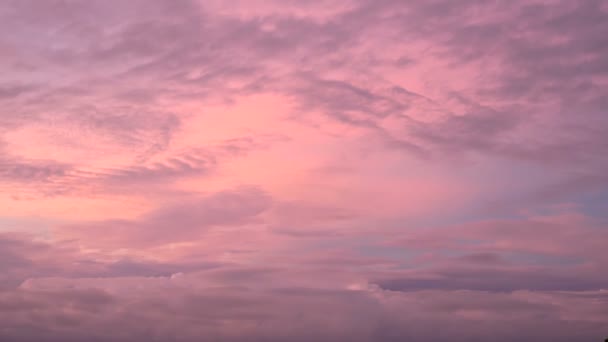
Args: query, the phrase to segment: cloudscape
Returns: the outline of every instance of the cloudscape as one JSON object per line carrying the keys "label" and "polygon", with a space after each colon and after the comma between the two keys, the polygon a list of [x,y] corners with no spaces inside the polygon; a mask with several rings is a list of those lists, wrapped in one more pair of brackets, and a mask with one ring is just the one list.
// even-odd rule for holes
{"label": "cloudscape", "polygon": [[608,336],[608,0],[301,0],[0,0],[0,341],[101,341],[337,342],[604,341]]}

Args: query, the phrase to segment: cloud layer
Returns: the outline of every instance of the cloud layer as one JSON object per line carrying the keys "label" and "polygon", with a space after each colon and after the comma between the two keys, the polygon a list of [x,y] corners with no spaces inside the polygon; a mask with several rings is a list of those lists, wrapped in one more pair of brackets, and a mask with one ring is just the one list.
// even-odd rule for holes
{"label": "cloud layer", "polygon": [[142,1],[7,1],[0,3],[0,331],[2,341],[202,341],[599,341],[608,336],[608,281],[606,249],[608,242],[608,112],[608,4],[601,0],[568,1],[544,0],[503,2],[476,0],[231,1],[162,0]]}

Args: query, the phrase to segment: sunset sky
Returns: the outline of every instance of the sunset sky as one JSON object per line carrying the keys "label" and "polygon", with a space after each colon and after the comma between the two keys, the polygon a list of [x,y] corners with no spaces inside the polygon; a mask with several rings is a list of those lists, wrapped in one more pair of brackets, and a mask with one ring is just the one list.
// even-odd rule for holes
{"label": "sunset sky", "polygon": [[602,0],[75,0],[0,0],[0,341],[102,341],[337,342],[603,341],[608,335],[608,1]]}

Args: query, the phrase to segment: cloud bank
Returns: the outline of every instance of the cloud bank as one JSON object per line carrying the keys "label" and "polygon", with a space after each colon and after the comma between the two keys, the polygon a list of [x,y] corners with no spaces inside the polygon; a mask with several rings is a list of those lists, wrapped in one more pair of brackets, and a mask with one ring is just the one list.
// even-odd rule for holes
{"label": "cloud bank", "polygon": [[415,341],[599,341],[608,336],[608,281],[606,247],[608,243],[608,112],[608,6],[604,0],[564,1],[396,0],[233,1],[161,0],[105,1],[4,1],[0,7],[0,341]]}

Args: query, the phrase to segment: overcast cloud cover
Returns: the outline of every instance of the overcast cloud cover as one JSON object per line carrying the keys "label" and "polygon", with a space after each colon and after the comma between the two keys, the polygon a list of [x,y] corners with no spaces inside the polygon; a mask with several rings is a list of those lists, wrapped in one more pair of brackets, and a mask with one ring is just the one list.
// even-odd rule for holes
{"label": "overcast cloud cover", "polygon": [[457,0],[128,0],[0,0],[0,341],[409,341],[416,342],[525,341],[603,341],[608,335],[608,5],[607,0]]}

